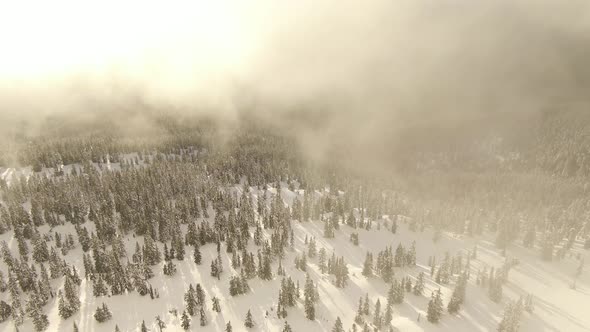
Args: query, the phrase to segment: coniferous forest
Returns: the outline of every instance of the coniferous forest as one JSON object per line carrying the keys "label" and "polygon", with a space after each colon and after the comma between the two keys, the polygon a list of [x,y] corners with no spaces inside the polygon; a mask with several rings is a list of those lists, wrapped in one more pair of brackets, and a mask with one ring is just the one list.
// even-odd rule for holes
{"label": "coniferous forest", "polygon": [[590,0],[187,0],[17,0],[0,2],[0,332],[590,332]]}
{"label": "coniferous forest", "polygon": [[[91,132],[78,128],[64,136],[48,131],[28,137],[12,137],[9,144],[3,144],[0,189],[0,327],[1,331],[262,331],[413,331],[418,330],[579,331],[589,328],[587,318],[574,303],[590,303],[588,275],[584,263],[590,252],[590,150],[587,139],[589,125],[587,113],[545,113],[524,149],[507,138],[500,144],[484,135],[462,142],[461,149],[442,142],[437,150],[398,147],[389,172],[362,172],[349,160],[357,157],[333,146],[322,160],[309,158],[297,137],[270,123],[244,120],[230,130],[205,118],[178,119],[159,115],[164,130],[159,134],[124,136],[106,124]],[[484,147],[473,153],[469,147]]]}

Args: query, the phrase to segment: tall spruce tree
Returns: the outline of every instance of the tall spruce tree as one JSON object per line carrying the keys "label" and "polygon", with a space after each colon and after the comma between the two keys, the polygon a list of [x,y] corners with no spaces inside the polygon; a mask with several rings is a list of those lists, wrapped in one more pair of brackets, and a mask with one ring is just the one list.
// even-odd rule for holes
{"label": "tall spruce tree", "polygon": [[343,324],[340,318],[341,317],[337,317],[337,318],[333,327],[331,331],[334,332],[344,332]]}
{"label": "tall spruce tree", "polygon": [[381,304],[380,299],[377,299],[377,301],[375,305],[373,323],[374,326],[379,329],[381,327],[382,323],[381,308]]}
{"label": "tall spruce tree", "polygon": [[311,320],[315,320],[315,307],[314,305],[316,301],[315,294],[315,287],[313,281],[308,274],[306,278],[306,282],[304,290],[304,308],[307,319]]}
{"label": "tall spruce tree", "polygon": [[431,299],[428,304],[427,314],[427,318],[429,322],[434,323],[438,323],[442,317],[443,309],[443,302],[440,288],[432,293]]}
{"label": "tall spruce tree", "polygon": [[255,324],[253,320],[253,318],[250,310],[248,310],[244,324],[246,328],[253,328]]}
{"label": "tall spruce tree", "polygon": [[198,265],[200,265],[202,260],[202,258],[199,246],[197,245],[195,245],[193,255],[194,259],[194,263]]}
{"label": "tall spruce tree", "polygon": [[199,312],[200,314],[200,326],[206,326],[207,324],[207,318],[204,310],[203,307],[201,307]]}
{"label": "tall spruce tree", "polygon": [[504,313],[503,317],[497,329],[498,332],[517,332],[519,329],[521,316],[524,308],[522,299],[518,299],[520,300],[514,302],[510,302],[505,306]]}
{"label": "tall spruce tree", "polygon": [[188,330],[190,328],[190,324],[191,320],[186,310],[184,310],[181,317],[181,326],[184,330]]}

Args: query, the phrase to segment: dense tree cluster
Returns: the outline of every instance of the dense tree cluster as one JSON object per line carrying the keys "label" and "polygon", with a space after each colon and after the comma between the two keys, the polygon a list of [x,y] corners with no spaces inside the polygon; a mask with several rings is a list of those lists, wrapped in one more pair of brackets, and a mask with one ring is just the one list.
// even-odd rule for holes
{"label": "dense tree cluster", "polygon": [[[99,136],[39,141],[19,147],[18,160],[33,167],[32,174],[0,181],[0,234],[12,233],[15,252],[3,241],[0,251],[6,274],[0,273],[0,292],[7,294],[0,303],[0,322],[12,319],[17,327],[30,317],[36,331],[44,331],[50,323],[43,307],[56,300],[60,318],[68,319],[81,310],[80,291],[83,277],[96,297],[116,297],[134,292],[157,300],[160,291],[152,285],[154,276],[164,274],[169,281],[179,277],[183,260],[200,270],[207,269],[211,277],[228,282],[231,297],[249,293],[255,277],[264,283],[281,279],[276,310],[278,318],[286,318],[291,308],[300,308],[309,320],[316,320],[322,307],[317,283],[328,279],[336,288],[345,288],[353,279],[343,252],[330,246],[344,236],[358,251],[369,239],[363,237],[367,230],[395,235],[402,226],[415,233],[431,228],[436,242],[444,231],[467,236],[490,233],[502,254],[515,243],[521,243],[546,261],[563,259],[580,239],[590,249],[590,224],[583,210],[588,201],[578,180],[546,177],[539,174],[518,177],[510,172],[490,175],[448,175],[440,180],[433,174],[407,175],[407,182],[365,178],[329,164],[319,168],[304,162],[292,139],[262,129],[240,128],[229,139],[226,149],[213,144],[215,134],[201,128],[196,133],[186,129],[169,132],[164,140],[121,140]],[[395,305],[402,305],[409,291],[419,297],[442,285],[455,286],[446,308],[451,315],[459,312],[466,299],[472,259],[477,259],[477,247],[468,253],[459,252],[430,257],[426,274],[417,263],[417,243],[395,243],[379,252],[366,252],[361,275],[386,284],[387,293],[375,298],[360,298],[355,324],[362,329],[391,327]],[[198,283],[186,289],[180,322],[185,331],[198,322],[202,327],[208,324],[205,288]],[[477,272],[475,283],[486,289],[491,302],[503,301],[503,286],[515,261],[507,258],[501,267],[483,267]],[[501,328],[504,332],[516,329],[522,310],[532,311],[533,295],[508,306]],[[561,155],[552,170],[560,169],[569,177],[586,172],[584,158]],[[427,308],[427,320],[439,323],[444,312],[442,292],[434,290]],[[305,236],[304,245],[299,247],[297,225],[319,228],[318,238]],[[101,323],[113,316],[105,303],[97,308],[94,318]],[[70,258],[71,251],[82,252],[83,271],[79,271]],[[212,296],[212,312],[222,312],[220,299]],[[244,323],[248,329],[256,325],[249,310]],[[216,255],[204,256],[201,251],[216,248]],[[285,266],[291,270],[293,262],[297,274],[286,275]],[[340,318],[334,324],[335,332],[343,329]],[[155,322],[161,329],[164,322],[159,315]],[[132,238],[129,253],[124,242]],[[582,274],[583,264],[581,260],[577,275]],[[291,329],[286,321],[284,331]],[[541,167],[548,168],[546,159]]]}

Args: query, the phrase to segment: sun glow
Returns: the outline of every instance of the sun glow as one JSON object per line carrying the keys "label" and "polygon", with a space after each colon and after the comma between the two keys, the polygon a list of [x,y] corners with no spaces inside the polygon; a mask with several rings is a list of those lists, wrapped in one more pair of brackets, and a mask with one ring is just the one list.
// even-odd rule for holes
{"label": "sun glow", "polygon": [[163,65],[174,70],[205,71],[214,68],[235,66],[247,56],[248,39],[242,27],[237,4],[226,1],[207,1],[203,0],[189,1],[119,1],[115,0],[85,1],[65,0],[43,1],[22,0],[18,1],[0,1],[0,77],[12,79],[35,79],[89,72],[102,73],[106,70],[123,68],[132,72],[157,71]]}

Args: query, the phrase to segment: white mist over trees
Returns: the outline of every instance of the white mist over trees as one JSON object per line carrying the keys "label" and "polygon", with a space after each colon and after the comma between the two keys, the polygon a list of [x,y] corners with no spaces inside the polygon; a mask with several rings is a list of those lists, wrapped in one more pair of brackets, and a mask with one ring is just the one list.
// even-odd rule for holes
{"label": "white mist over trees", "polygon": [[583,0],[555,3],[547,0],[479,1],[448,0],[247,2],[237,0],[169,2],[111,1],[84,3],[62,0],[40,5],[27,0],[5,6],[0,14],[1,63],[0,68],[0,330],[41,331],[329,331],[582,331],[590,328],[586,304],[590,301],[590,279],[585,262],[590,258],[590,135],[588,43],[590,6]]}

